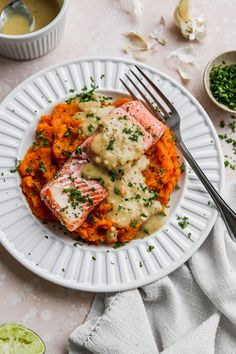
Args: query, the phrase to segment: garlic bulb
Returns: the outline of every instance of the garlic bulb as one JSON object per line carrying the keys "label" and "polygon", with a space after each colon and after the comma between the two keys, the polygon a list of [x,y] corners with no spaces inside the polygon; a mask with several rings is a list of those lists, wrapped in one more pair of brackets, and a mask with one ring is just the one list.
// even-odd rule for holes
{"label": "garlic bulb", "polygon": [[175,10],[174,15],[174,20],[176,24],[180,29],[180,31],[184,38],[186,38],[192,41],[193,40],[199,40],[203,39],[206,35],[207,29],[207,23],[205,18],[201,16],[200,16],[196,18],[191,18],[190,15],[189,9],[190,5],[189,0],[179,0],[179,2]]}

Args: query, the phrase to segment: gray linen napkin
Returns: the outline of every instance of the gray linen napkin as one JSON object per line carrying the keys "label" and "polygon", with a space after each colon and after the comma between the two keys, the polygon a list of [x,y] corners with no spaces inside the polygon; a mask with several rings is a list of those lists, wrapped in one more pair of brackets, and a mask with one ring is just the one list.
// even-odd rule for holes
{"label": "gray linen napkin", "polygon": [[[118,354],[155,354],[159,353],[166,354],[236,354],[236,245],[229,237],[219,216],[213,230],[203,245],[188,262],[167,277],[139,289],[113,294],[97,294],[84,324],[75,329],[69,338],[68,350],[69,354],[87,353]],[[232,183],[227,186],[225,196],[232,208],[236,211],[236,183]]]}

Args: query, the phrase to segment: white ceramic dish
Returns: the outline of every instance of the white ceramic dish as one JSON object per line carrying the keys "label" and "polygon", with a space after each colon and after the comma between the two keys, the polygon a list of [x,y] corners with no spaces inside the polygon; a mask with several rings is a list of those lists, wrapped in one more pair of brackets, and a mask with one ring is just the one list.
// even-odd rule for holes
{"label": "white ceramic dish", "polygon": [[[59,64],[33,75],[14,90],[0,105],[0,224],[1,230],[0,237],[2,244],[19,262],[38,275],[50,281],[70,288],[98,292],[119,291],[138,287],[156,280],[168,274],[184,263],[199,247],[206,238],[214,223],[217,212],[209,203],[210,198],[192,171],[188,168],[187,175],[181,178],[181,190],[172,194],[170,216],[166,225],[156,233],[142,240],[135,240],[118,249],[102,246],[86,245],[75,247],[74,242],[59,229],[43,224],[33,216],[19,186],[20,180],[18,175],[9,173],[9,169],[14,168],[16,158],[21,159],[32,142],[39,117],[50,110],[58,102],[63,101],[72,95],[68,92],[72,88],[79,92],[84,85],[89,86],[91,75],[105,93],[115,95],[123,90],[119,78],[129,71],[134,63],[126,60],[113,58],[85,58]],[[220,144],[215,130],[209,118],[198,102],[183,87],[163,73],[144,65],[140,65],[159,85],[165,94],[173,101],[181,116],[181,130],[187,146],[217,189],[222,192],[224,177],[223,157]],[[189,218],[189,226],[183,230],[178,224],[177,216]],[[152,252],[147,251],[149,245],[155,246]],[[191,239],[187,236],[191,231]],[[106,76],[101,80],[102,74]]]}
{"label": "white ceramic dish", "polygon": [[57,0],[61,9],[55,19],[46,26],[39,30],[28,34],[22,35],[10,35],[0,34],[0,55],[10,58],[18,60],[25,60],[34,59],[44,55],[56,47],[60,40],[64,28],[64,24],[66,12],[69,4],[69,0]]}
{"label": "white ceramic dish", "polygon": [[229,65],[236,65],[236,52],[235,50],[233,51],[225,52],[220,54],[216,56],[212,59],[210,60],[205,69],[204,74],[203,81],[205,89],[208,95],[211,100],[216,106],[229,113],[235,114],[236,112],[236,111],[231,109],[225,105],[217,101],[213,95],[210,88],[210,73],[213,66],[217,66],[222,65],[224,66]]}

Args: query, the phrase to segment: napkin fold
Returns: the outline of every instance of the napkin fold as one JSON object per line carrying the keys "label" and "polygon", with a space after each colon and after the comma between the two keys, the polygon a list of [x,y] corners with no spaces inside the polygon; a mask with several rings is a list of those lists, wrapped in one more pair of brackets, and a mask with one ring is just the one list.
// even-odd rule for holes
{"label": "napkin fold", "polygon": [[[84,324],[76,328],[69,337],[68,354],[92,353],[113,354],[215,354],[236,354],[236,244],[230,238],[222,220],[219,216],[212,231],[201,247],[189,261],[168,276],[142,288],[113,294],[97,294]],[[234,210],[236,210],[236,182],[227,185],[225,192],[225,198]]]}

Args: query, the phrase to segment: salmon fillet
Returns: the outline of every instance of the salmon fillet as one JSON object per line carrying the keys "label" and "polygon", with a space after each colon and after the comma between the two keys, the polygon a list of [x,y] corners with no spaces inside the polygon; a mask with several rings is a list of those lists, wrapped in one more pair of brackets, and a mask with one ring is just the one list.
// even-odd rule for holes
{"label": "salmon fillet", "polygon": [[68,160],[56,178],[45,185],[41,192],[41,197],[42,199],[48,207],[59,220],[69,231],[73,231],[79,227],[84,221],[90,212],[104,199],[105,199],[108,193],[96,180],[85,180],[81,175],[82,168],[89,162],[85,159],[85,154],[83,154],[81,159],[78,155],[78,157],[73,157]]}
{"label": "salmon fillet", "polygon": [[143,127],[146,131],[148,135],[148,137],[146,140],[146,144],[147,150],[153,145],[161,138],[164,133],[166,126],[162,123],[150,113],[148,109],[142,104],[142,102],[135,100],[136,101],[131,101],[126,103],[121,106],[121,108],[128,112],[130,116],[133,116],[135,120],[137,120]]}
{"label": "salmon fillet", "polygon": [[133,101],[124,104],[120,107],[114,109],[102,119],[97,131],[87,139],[83,145],[87,155],[96,162],[103,165],[108,169],[115,169],[137,160],[159,140],[163,134],[166,128],[166,126],[156,119],[140,101]]}

